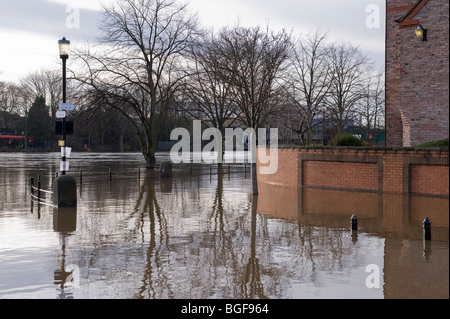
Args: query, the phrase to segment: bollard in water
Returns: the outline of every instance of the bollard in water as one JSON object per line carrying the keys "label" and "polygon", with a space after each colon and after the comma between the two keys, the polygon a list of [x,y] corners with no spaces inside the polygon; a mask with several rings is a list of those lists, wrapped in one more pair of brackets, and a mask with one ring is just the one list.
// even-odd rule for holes
{"label": "bollard in water", "polygon": [[172,176],[172,163],[169,161],[165,161],[160,164],[160,178],[171,178]]}
{"label": "bollard in water", "polygon": [[35,178],[31,177],[31,194],[34,195],[34,187],[33,189],[34,185],[34,179]]}
{"label": "bollard in water", "polygon": [[54,180],[53,185],[53,204],[59,208],[64,207],[77,207],[77,194],[76,181],[75,177],[65,174],[64,174]]}
{"label": "bollard in water", "polygon": [[431,222],[429,218],[427,217],[426,217],[423,223],[424,235],[424,239],[427,240],[431,240]]}
{"label": "bollard in water", "polygon": [[351,220],[351,230],[352,230],[356,231],[357,229],[357,217],[356,215],[352,215]]}

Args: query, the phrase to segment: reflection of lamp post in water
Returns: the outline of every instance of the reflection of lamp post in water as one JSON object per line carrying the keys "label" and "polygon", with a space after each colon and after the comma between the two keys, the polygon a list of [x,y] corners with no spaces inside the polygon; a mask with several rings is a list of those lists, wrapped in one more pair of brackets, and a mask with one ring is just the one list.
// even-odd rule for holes
{"label": "reflection of lamp post in water", "polygon": [[54,208],[53,213],[53,227],[54,231],[59,233],[61,253],[58,256],[58,261],[59,267],[54,272],[54,284],[59,286],[61,291],[59,297],[63,299],[71,297],[71,294],[66,294],[65,289],[71,286],[76,286],[79,280],[79,273],[77,265],[66,265],[66,251],[68,240],[70,233],[76,231],[76,223],[77,217],[76,208]]}

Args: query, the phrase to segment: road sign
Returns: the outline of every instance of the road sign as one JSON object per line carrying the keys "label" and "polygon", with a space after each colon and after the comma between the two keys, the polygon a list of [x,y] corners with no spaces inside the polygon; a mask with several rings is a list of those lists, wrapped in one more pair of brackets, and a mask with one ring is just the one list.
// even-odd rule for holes
{"label": "road sign", "polygon": [[59,110],[64,111],[73,111],[75,109],[75,105],[74,104],[66,103],[60,103],[59,106]]}
{"label": "road sign", "polygon": [[68,171],[69,169],[69,161],[60,161],[60,171]]}
{"label": "road sign", "polygon": [[[69,135],[73,134],[73,121],[66,121],[65,128],[65,132],[68,136]],[[61,135],[62,133],[63,135],[62,128],[62,121],[56,121],[55,124],[55,134]]]}
{"label": "road sign", "polygon": [[66,111],[57,111],[56,114],[56,118],[65,118],[66,116]]}
{"label": "road sign", "polygon": [[65,145],[65,141],[63,140],[58,140],[58,146],[64,147]]}
{"label": "road sign", "polygon": [[64,157],[69,158],[71,153],[71,149],[73,148],[69,147],[61,147],[61,157]]}

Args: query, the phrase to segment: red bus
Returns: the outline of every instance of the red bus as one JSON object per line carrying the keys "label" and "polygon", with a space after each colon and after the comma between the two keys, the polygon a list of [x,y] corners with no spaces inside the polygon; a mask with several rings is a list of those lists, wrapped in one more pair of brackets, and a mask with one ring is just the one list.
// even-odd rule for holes
{"label": "red bus", "polygon": [[10,145],[13,140],[16,140],[19,144],[23,144],[24,140],[25,137],[21,135],[0,135],[0,139],[2,139],[3,143],[3,145]]}

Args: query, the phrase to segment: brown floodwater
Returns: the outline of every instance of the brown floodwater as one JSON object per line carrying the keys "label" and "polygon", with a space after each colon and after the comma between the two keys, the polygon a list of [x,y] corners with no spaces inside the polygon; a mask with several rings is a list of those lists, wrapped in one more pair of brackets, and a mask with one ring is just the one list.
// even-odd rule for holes
{"label": "brown floodwater", "polygon": [[[387,298],[449,298],[449,198],[422,197],[308,188],[300,190],[260,184],[258,197],[251,195],[250,173],[243,164],[225,164],[221,173],[207,165],[175,165],[172,179],[165,180],[143,168],[145,163],[141,154],[121,154],[75,153],[71,155],[69,173],[77,178],[78,207],[74,209],[59,209],[52,206],[51,194],[43,193],[41,203],[31,199],[30,178],[34,178],[36,187],[39,174],[43,190],[50,190],[61,156],[57,153],[0,153],[0,299],[33,298],[176,299],[225,299],[260,298],[281,299],[304,298]],[[432,240],[423,240],[423,220],[430,217]],[[356,214],[359,229],[351,231],[350,218]],[[168,159],[168,154],[158,154],[157,162]]]}

